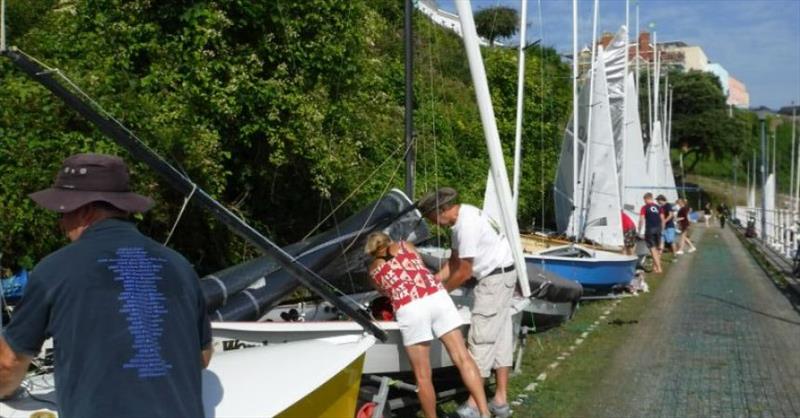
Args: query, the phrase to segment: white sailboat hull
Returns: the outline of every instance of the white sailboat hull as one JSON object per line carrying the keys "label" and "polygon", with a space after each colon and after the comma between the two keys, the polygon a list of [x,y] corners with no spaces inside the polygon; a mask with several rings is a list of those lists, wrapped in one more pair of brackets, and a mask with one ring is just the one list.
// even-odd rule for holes
{"label": "white sailboat hull", "polygon": [[[357,385],[361,375],[359,358],[376,342],[373,337],[359,334],[325,339],[315,339],[216,353],[208,369],[202,371],[202,388],[205,417],[257,417],[278,416],[291,409],[300,407],[302,402],[341,373],[349,369],[351,375],[344,378],[351,385]],[[56,396],[54,375],[50,374],[29,377],[22,383],[28,392],[16,399],[0,402],[0,416],[9,418],[30,417],[37,412],[43,413],[39,417],[57,417]],[[324,400],[330,404],[321,408],[311,406],[313,413],[323,416],[338,416],[342,409],[332,410],[330,406],[341,406],[343,399],[329,397]],[[356,392],[350,389],[353,399],[346,400],[354,409]],[[342,381],[335,381],[337,385],[341,391]],[[286,361],[299,358],[303,361]],[[329,393],[342,393],[335,390]]]}
{"label": "white sailboat hull", "polygon": [[[223,350],[237,349],[249,346],[264,345],[274,345],[315,339],[324,340],[346,336],[360,336],[365,332],[360,325],[352,321],[306,321],[302,322],[212,322],[212,331],[216,346]],[[396,321],[375,321],[386,332],[389,338],[384,342],[378,342],[366,352],[363,374],[391,375],[411,371],[411,367],[403,345],[399,325]],[[444,347],[438,340],[431,342],[431,367],[434,369],[454,366]],[[462,331],[466,336],[470,321],[470,313],[468,308],[463,306],[459,308],[463,320]]]}

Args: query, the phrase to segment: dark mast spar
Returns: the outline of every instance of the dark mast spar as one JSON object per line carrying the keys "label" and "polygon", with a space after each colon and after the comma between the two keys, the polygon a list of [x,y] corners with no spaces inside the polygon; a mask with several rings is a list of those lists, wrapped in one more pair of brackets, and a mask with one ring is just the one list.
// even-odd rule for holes
{"label": "dark mast spar", "polygon": [[413,90],[413,48],[412,35],[413,37],[412,23],[413,9],[412,0],[405,0],[404,31],[405,59],[405,104],[404,108],[405,124],[405,143],[406,151],[405,160],[406,166],[405,189],[405,193],[411,201],[414,201],[415,167],[415,153],[413,127],[413,105],[414,101]]}

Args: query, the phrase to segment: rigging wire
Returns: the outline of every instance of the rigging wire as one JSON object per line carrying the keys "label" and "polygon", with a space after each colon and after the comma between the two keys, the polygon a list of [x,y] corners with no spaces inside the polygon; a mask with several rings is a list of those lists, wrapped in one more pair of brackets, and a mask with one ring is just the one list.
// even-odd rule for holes
{"label": "rigging wire", "polygon": [[181,208],[176,218],[170,231],[163,244],[165,246],[167,245],[173,235],[173,234],[181,220],[185,210],[187,208],[188,204],[193,196],[197,189],[197,184],[192,182],[192,189],[190,193],[185,197]]}
{"label": "rigging wire", "polygon": [[[380,200],[376,201],[367,217],[362,225],[355,234],[351,242],[347,245],[343,251],[345,253],[351,249],[360,238],[363,233],[367,228],[367,225],[372,217],[378,206],[379,206]],[[397,164],[380,195],[385,196],[388,192],[399,170],[404,163],[404,158],[397,163]],[[413,140],[406,149],[404,156],[408,154],[413,146]]]}
{"label": "rigging wire", "polygon": [[[387,162],[391,161],[398,152],[406,146],[401,144],[380,164],[368,175],[362,183],[361,183],[343,200],[324,218],[310,231],[300,240],[303,241],[307,239],[323,226],[328,220],[358,192],[369,182],[374,180],[376,175],[383,167]],[[380,196],[383,197],[385,193]]]}
{"label": "rigging wire", "polygon": [[[430,93],[431,133],[433,164],[433,190],[439,190],[438,148],[436,126],[436,91],[434,79],[436,74],[434,63],[434,57],[438,58],[438,55],[433,53],[433,46],[437,44],[437,39],[436,32],[433,25],[429,25],[429,58],[428,62],[429,66],[429,77]],[[436,241],[437,247],[442,247],[441,234],[436,234]],[[438,68],[440,77],[440,86],[444,78],[442,73],[441,68]],[[438,61],[440,67],[442,62]]]}
{"label": "rigging wire", "polygon": [[[546,72],[544,49],[545,41],[542,6],[542,0],[538,0],[537,5],[539,21],[539,28],[540,42],[539,46],[540,54],[540,91],[541,98],[540,121],[540,153],[539,158],[543,163],[544,145],[544,139],[545,135],[544,128],[545,100],[545,96],[552,97],[552,95],[546,95],[544,91],[545,85],[545,70]],[[541,216],[540,229],[544,233],[545,215],[546,208],[545,197],[545,173],[544,164],[540,164],[540,175],[541,207]]]}

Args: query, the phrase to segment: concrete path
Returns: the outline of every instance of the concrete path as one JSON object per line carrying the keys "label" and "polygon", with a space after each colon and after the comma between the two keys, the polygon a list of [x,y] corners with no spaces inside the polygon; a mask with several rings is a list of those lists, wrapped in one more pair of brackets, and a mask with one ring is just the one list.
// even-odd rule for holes
{"label": "concrete path", "polygon": [[631,337],[617,353],[607,374],[598,378],[598,390],[583,402],[581,415],[595,417],[800,417],[800,315],[766,276],[730,229],[697,227],[695,233],[699,251],[681,257],[673,265],[665,281],[654,296],[651,307],[635,327]]}

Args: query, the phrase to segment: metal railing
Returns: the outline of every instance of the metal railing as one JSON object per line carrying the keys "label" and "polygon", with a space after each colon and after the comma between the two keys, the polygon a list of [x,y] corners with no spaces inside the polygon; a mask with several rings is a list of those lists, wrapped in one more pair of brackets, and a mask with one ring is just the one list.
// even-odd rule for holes
{"label": "metal railing", "polygon": [[[800,214],[797,210],[783,209],[766,210],[759,207],[753,207],[737,206],[732,215],[746,226],[750,222],[754,222],[755,234],[766,245],[788,259],[792,259],[797,251],[798,247],[798,243],[797,239],[800,235]],[[766,233],[762,234],[762,218],[766,218],[764,224]]]}

